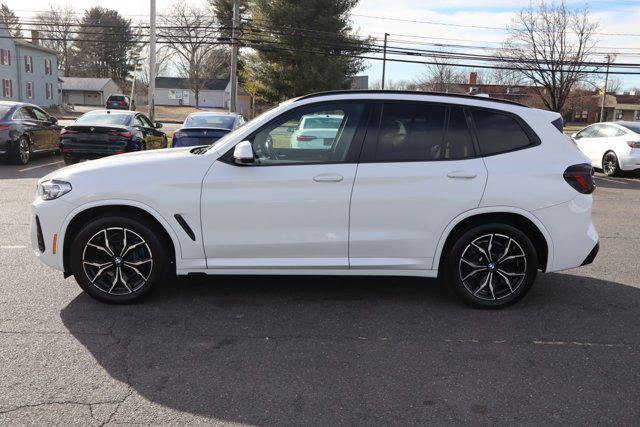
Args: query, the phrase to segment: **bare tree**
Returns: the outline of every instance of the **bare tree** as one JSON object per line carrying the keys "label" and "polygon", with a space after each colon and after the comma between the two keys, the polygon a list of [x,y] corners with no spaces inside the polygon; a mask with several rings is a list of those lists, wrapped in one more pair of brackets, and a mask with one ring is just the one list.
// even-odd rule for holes
{"label": "bare tree", "polygon": [[[165,46],[161,46],[156,52],[156,76],[161,76],[167,73],[170,67],[172,59],[172,52]],[[139,66],[135,75],[140,81],[144,87],[148,88],[149,84],[149,50],[147,45],[141,52]]]}
{"label": "bare tree", "polygon": [[56,50],[59,54],[59,67],[65,76],[69,76],[70,60],[72,53],[73,34],[76,30],[75,26],[76,22],[74,9],[69,3],[64,6],[57,6],[51,5],[49,11],[38,13],[35,18],[38,23],[40,34],[42,38],[41,42],[43,46]]}
{"label": "bare tree", "polygon": [[169,27],[162,32],[161,36],[173,57],[177,69],[182,76],[189,80],[189,88],[193,91],[196,105],[199,106],[199,94],[206,83],[206,79],[213,77],[207,70],[212,55],[218,55],[212,47],[215,39],[215,18],[209,9],[191,5],[183,1],[178,1],[169,6],[163,15],[162,26]]}
{"label": "bare tree", "polygon": [[594,67],[585,66],[584,62],[592,55],[595,44],[595,34],[598,24],[590,22],[588,9],[569,10],[564,1],[547,3],[543,0],[536,6],[532,4],[518,14],[509,30],[510,35],[499,54],[506,64],[514,68],[527,80],[533,84],[534,89],[546,108],[558,112],[562,111],[573,86],[587,76],[586,72]]}
{"label": "bare tree", "polygon": [[426,73],[415,81],[415,87],[421,90],[450,93],[461,93],[465,90],[461,87],[466,81],[466,77],[463,71],[456,70],[456,66],[452,65],[454,61],[450,59],[441,57],[432,58],[434,64],[428,65]]}

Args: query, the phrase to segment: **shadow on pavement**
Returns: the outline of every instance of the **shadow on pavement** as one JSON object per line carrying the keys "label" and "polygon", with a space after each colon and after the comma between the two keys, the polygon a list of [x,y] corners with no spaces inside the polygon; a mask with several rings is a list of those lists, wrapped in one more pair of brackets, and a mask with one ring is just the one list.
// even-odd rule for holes
{"label": "shadow on pavement", "polygon": [[[207,279],[183,279],[159,289],[143,302],[129,306],[111,306],[97,303],[82,293],[61,311],[61,317],[67,329],[80,341],[111,376],[125,383],[148,400],[167,407],[228,422],[259,424],[411,424],[450,421],[456,422],[583,423],[632,423],[640,418],[640,327],[640,289],[570,274],[542,274],[530,294],[516,306],[500,311],[481,311],[461,305],[439,282],[406,278],[299,277],[214,277]],[[143,419],[153,419],[153,414],[137,414]]]}
{"label": "shadow on pavement", "polygon": [[46,153],[44,154],[36,154],[32,160],[26,165],[18,165],[12,164],[5,159],[0,160],[0,179],[38,179],[60,168],[65,166],[63,159],[59,154]]}
{"label": "shadow on pavement", "polygon": [[595,176],[596,192],[598,187],[600,188],[615,189],[621,189],[625,190],[634,189],[640,190],[640,174],[625,173],[625,174],[619,177],[608,177],[602,174],[596,174]]}

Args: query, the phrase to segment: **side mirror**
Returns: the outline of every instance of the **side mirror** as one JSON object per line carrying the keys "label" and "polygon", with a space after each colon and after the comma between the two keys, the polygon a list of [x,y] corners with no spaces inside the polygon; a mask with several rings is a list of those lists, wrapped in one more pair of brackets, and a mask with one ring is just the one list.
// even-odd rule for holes
{"label": "side mirror", "polygon": [[163,124],[162,126],[162,123],[158,122],[154,122],[156,123],[154,124],[156,129],[158,129],[162,128]]}
{"label": "side mirror", "polygon": [[50,119],[50,123],[55,124],[59,121],[58,120],[56,117],[51,116]]}
{"label": "side mirror", "polygon": [[575,139],[579,139],[577,135],[577,133],[573,133],[571,136],[571,138]]}
{"label": "side mirror", "polygon": [[255,158],[251,143],[250,141],[242,141],[235,146],[233,155],[234,161],[238,164],[245,165],[254,163]]}

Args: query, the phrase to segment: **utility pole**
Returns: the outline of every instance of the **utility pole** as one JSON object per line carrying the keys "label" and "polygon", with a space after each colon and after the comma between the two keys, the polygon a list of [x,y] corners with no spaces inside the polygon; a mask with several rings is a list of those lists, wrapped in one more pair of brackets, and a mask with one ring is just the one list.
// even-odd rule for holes
{"label": "utility pole", "polygon": [[234,0],[233,9],[233,14],[232,35],[231,39],[232,45],[231,66],[230,73],[230,112],[237,112],[237,73],[238,51],[238,40],[237,40],[239,29],[240,19],[239,0]]}
{"label": "utility pole", "polygon": [[605,121],[604,114],[605,101],[606,97],[608,82],[609,68],[610,66],[611,56],[609,55],[606,56],[607,60],[607,64],[605,78],[605,83],[601,103],[600,122]]}
{"label": "utility pole", "polygon": [[384,90],[385,88],[385,83],[386,63],[387,43],[387,39],[389,35],[390,34],[385,32],[384,37],[384,48],[383,52],[382,77],[381,89]]}
{"label": "utility pole", "polygon": [[149,59],[149,89],[148,93],[149,117],[153,123],[155,120],[155,90],[156,68],[156,0],[150,0],[150,35],[149,52],[150,50]]}

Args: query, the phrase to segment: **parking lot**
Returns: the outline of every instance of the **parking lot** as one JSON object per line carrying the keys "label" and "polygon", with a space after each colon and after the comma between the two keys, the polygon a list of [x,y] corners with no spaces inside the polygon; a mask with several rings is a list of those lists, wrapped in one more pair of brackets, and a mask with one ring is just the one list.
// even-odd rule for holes
{"label": "parking lot", "polygon": [[413,278],[293,277],[213,277],[209,279],[181,279],[158,290],[139,304],[124,306],[103,305],[82,294],[74,281],[36,261],[29,244],[29,205],[35,195],[36,179],[63,165],[60,156],[43,156],[27,166],[0,165],[0,424],[59,424],[152,423],[156,424],[221,423],[306,425],[364,424],[489,423],[551,424],[562,423],[637,424],[640,411],[640,177],[608,178],[598,174],[594,217],[601,239],[601,252],[591,266],[559,273],[541,274],[531,293],[520,303],[503,311],[483,311],[465,307],[437,281]]}

